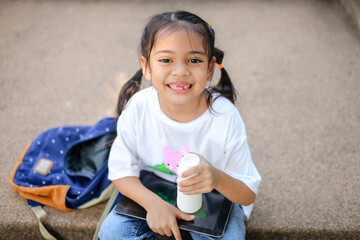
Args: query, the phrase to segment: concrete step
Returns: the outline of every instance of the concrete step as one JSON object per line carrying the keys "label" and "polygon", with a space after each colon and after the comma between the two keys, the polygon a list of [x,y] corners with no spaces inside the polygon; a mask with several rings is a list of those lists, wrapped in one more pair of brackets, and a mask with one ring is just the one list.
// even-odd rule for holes
{"label": "concrete step", "polygon": [[[252,215],[247,224],[247,239],[357,239],[360,234],[360,163],[360,110],[360,42],[357,30],[350,25],[348,15],[339,1],[294,0],[254,1],[36,1],[15,1],[5,0],[0,2],[0,152],[1,159],[0,184],[3,190],[0,196],[0,239],[41,239],[35,218],[27,206],[26,201],[13,191],[7,182],[11,170],[27,144],[40,133],[52,127],[79,124],[93,124],[105,116],[113,116],[118,92],[122,84],[140,68],[137,52],[140,36],[146,21],[153,14],[167,10],[184,9],[197,13],[211,24],[216,32],[218,47],[225,51],[224,64],[234,82],[239,94],[237,105],[245,122],[253,160],[263,178]],[[45,224],[55,236],[61,239],[90,239],[105,205],[104,203],[88,209],[64,212],[45,206],[48,216]]]}

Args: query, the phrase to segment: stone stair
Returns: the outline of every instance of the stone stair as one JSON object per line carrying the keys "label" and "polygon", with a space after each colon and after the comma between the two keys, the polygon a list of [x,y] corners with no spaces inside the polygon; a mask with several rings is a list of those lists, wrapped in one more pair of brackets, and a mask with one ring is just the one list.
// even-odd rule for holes
{"label": "stone stair", "polygon": [[[42,239],[34,216],[27,206],[26,201],[13,191],[8,183],[11,170],[29,142],[43,131],[56,126],[93,124],[105,116],[113,116],[118,92],[121,86],[140,67],[137,52],[141,32],[148,17],[162,11],[183,9],[195,12],[211,23],[217,34],[217,46],[226,52],[224,63],[239,93],[237,105],[245,122],[253,160],[263,178],[252,216],[247,223],[247,239],[359,239],[360,233],[360,80],[360,38],[354,20],[343,5],[346,1],[286,0],[200,1],[43,1],[18,1],[2,0],[0,4],[0,152],[1,159],[0,184],[3,192],[0,196],[0,239]],[[49,207],[44,208],[49,213],[44,225],[59,239],[91,239],[105,202],[88,209],[65,212]]]}

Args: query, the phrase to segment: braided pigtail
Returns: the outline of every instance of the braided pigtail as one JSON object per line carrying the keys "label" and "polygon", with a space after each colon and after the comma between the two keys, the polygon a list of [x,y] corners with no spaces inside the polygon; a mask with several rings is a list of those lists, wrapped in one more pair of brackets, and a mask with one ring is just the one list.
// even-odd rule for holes
{"label": "braided pigtail", "polygon": [[222,63],[224,55],[224,52],[219,49],[215,47],[214,50],[214,54],[216,58],[216,62],[220,68],[221,72],[220,80],[219,81],[217,85],[213,88],[216,92],[220,93],[220,95],[225,97],[231,101],[233,103],[235,102],[237,98],[235,89],[231,81],[229,76]]}
{"label": "braided pigtail", "polygon": [[143,74],[142,73],[142,69],[140,69],[134,74],[132,78],[125,83],[120,92],[118,99],[117,107],[116,108],[116,112],[117,116],[120,116],[121,113],[124,109],[126,105],[129,100],[134,94],[140,90],[140,87]]}

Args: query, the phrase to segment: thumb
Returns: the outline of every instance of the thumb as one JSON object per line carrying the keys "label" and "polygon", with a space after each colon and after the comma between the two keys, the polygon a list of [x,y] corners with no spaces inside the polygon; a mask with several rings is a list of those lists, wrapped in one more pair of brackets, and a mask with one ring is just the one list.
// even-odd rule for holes
{"label": "thumb", "polygon": [[189,221],[191,221],[195,219],[195,216],[193,215],[187,214],[178,209],[177,213],[176,214],[177,217],[184,220]]}

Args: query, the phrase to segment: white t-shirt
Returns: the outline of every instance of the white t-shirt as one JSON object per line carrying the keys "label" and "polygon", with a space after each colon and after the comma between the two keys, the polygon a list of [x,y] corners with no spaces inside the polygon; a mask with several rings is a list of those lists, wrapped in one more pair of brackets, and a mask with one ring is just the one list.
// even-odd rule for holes
{"label": "white t-shirt", "polygon": [[[185,123],[180,123],[169,118],[162,112],[156,91],[152,86],[136,93],[130,100],[118,120],[117,130],[118,134],[112,146],[109,157],[109,179],[114,180],[130,176],[140,177],[140,170],[146,169],[165,179],[174,182],[176,181],[176,175],[170,175],[155,169],[164,163],[172,170],[177,158],[187,152],[193,152],[201,155],[215,167],[233,177],[242,181],[256,194],[261,178],[251,159],[244,123],[237,109],[227,98],[219,97],[213,102],[212,107],[195,120]],[[253,205],[243,206],[245,216],[249,218]]]}

